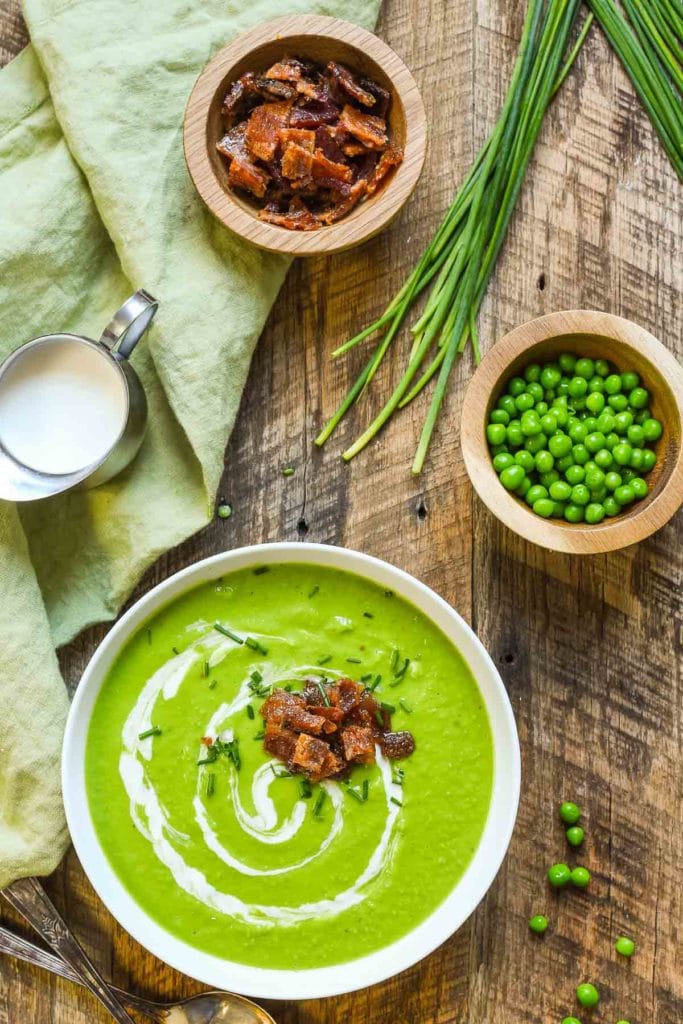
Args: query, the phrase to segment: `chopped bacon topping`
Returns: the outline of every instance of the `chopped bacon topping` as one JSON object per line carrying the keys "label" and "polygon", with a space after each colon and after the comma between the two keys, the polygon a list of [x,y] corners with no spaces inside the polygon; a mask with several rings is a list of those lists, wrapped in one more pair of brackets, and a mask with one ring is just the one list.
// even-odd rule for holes
{"label": "chopped bacon topping", "polygon": [[221,107],[225,133],[215,146],[229,166],[228,186],[250,194],[258,202],[260,219],[293,230],[316,230],[347,215],[355,206],[374,194],[404,158],[401,150],[390,143],[387,122],[391,96],[382,86],[366,78],[358,78],[350,69],[331,60],[326,67],[286,56],[262,72],[248,71],[230,85]]}
{"label": "chopped bacon topping", "polygon": [[302,693],[298,694],[279,689],[273,691],[259,710],[266,723],[264,746],[269,753],[283,761],[292,774],[302,774],[314,782],[327,778],[345,778],[355,764],[374,763],[378,744],[387,758],[396,759],[409,756],[415,749],[414,739],[409,732],[391,732],[391,715],[362,684],[346,678],[333,683],[308,680]]}

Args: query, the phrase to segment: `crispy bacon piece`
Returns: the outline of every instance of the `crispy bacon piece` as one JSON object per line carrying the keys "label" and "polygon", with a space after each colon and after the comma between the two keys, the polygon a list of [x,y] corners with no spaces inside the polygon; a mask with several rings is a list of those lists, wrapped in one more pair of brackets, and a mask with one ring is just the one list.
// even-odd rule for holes
{"label": "crispy bacon piece", "polygon": [[233,158],[231,162],[228,177],[228,183],[231,188],[238,188],[249,192],[258,198],[264,198],[269,179],[267,173],[247,159]]}
{"label": "crispy bacon piece", "polygon": [[238,158],[244,160],[249,160],[249,156],[246,148],[246,123],[242,122],[227,132],[217,144],[217,150],[229,159]]}
{"label": "crispy bacon piece", "polygon": [[344,155],[351,158],[359,156],[366,152],[365,146],[359,143],[346,143],[342,148]]}
{"label": "crispy bacon piece", "polygon": [[376,97],[368,90],[362,87],[355,79],[349,69],[344,66],[333,61],[330,61],[327,66],[331,79],[341,92],[363,106],[374,108],[376,104]]}
{"label": "crispy bacon piece", "polygon": [[317,216],[312,213],[299,197],[295,196],[289,203],[289,208],[287,212],[283,213],[269,207],[262,209],[259,213],[259,219],[293,230],[317,230],[320,226],[321,222]]}
{"label": "crispy bacon piece", "polygon": [[306,129],[286,128],[279,131],[279,137],[283,147],[290,143],[294,143],[298,145],[312,153],[315,150],[317,138],[316,132]]}
{"label": "crispy bacon piece", "polygon": [[317,782],[324,778],[341,778],[346,776],[354,764],[374,763],[377,743],[389,758],[404,758],[414,751],[415,744],[410,732],[391,732],[391,715],[363,685],[345,677],[334,683],[308,679],[301,695],[275,689],[260,709],[266,724],[264,743],[265,750],[284,761],[290,772],[306,775],[311,781]]}
{"label": "crispy bacon piece", "polygon": [[340,117],[340,107],[328,99],[312,99],[303,106],[294,106],[290,120],[291,127],[306,128],[316,128],[322,125],[335,123]]}
{"label": "crispy bacon piece", "polygon": [[315,132],[315,147],[319,149],[327,159],[336,163],[344,163],[345,159],[345,155],[339,144],[338,137],[340,131],[327,125],[321,125]]}
{"label": "crispy bacon piece", "polygon": [[280,130],[287,126],[289,119],[291,107],[288,103],[270,103],[255,108],[252,112],[247,123],[246,134],[246,146],[253,158],[267,162],[273,158],[278,147]]}
{"label": "crispy bacon piece", "polygon": [[304,76],[311,77],[317,73],[313,64],[301,61],[296,58],[284,57],[281,61],[275,63],[265,72],[265,76],[269,78],[293,82],[300,81]]}
{"label": "crispy bacon piece", "polygon": [[366,147],[375,150],[382,150],[386,148],[388,142],[385,120],[372,114],[365,113],[347,104],[343,109],[339,121],[340,125]]}
{"label": "crispy bacon piece", "polygon": [[222,107],[222,113],[228,126],[232,123],[239,110],[243,107],[245,101],[249,95],[253,92],[255,76],[252,72],[247,72],[237,80],[231,84],[229,89],[224,99]]}
{"label": "crispy bacon piece", "polygon": [[352,169],[347,165],[334,162],[328,159],[320,149],[316,149],[312,161],[311,169],[312,177],[317,178],[334,179],[340,181],[347,182],[351,181],[353,174]]}
{"label": "crispy bacon piece", "polygon": [[284,150],[281,164],[281,168],[283,177],[296,180],[301,179],[310,180],[313,172],[314,154],[309,150],[295,143],[289,143]]}
{"label": "crispy bacon piece", "polygon": [[330,209],[320,214],[320,220],[327,224],[331,224],[340,220],[351,212],[366,195],[366,183],[363,181],[359,181],[349,188],[345,195]]}
{"label": "crispy bacon piece", "polygon": [[389,147],[381,156],[376,166],[367,181],[366,188],[368,194],[374,194],[393,168],[399,166],[403,159],[403,152],[399,149],[395,147]]}
{"label": "crispy bacon piece", "polygon": [[372,112],[377,116],[385,119],[388,112],[391,101],[390,93],[381,86],[367,78],[362,78],[360,84],[364,90],[373,95],[376,101]]}
{"label": "crispy bacon piece", "polygon": [[265,97],[289,101],[294,100],[297,95],[297,89],[286,82],[277,79],[266,77],[260,77],[255,80],[256,90]]}

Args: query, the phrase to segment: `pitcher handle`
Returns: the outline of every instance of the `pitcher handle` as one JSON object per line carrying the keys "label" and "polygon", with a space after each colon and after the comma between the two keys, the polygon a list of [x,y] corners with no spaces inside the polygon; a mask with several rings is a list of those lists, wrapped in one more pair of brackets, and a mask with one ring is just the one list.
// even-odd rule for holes
{"label": "pitcher handle", "polygon": [[148,293],[142,289],[137,291],[120,307],[102,333],[100,342],[110,350],[116,352],[124,358],[128,358],[153,319],[158,307],[158,302]]}

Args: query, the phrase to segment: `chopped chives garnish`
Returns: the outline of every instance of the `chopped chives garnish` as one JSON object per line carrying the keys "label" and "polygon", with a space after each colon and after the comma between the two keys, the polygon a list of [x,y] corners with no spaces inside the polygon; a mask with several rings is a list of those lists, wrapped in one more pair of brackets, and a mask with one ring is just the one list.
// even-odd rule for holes
{"label": "chopped chives garnish", "polygon": [[209,689],[213,690],[215,688],[217,684],[217,680],[214,679],[209,685]]}
{"label": "chopped chives garnish", "polygon": [[374,614],[369,612],[370,611],[363,611],[363,616],[369,619],[373,619],[374,618]]}
{"label": "chopped chives garnish", "polygon": [[361,803],[365,802],[363,796],[358,790],[348,784],[346,787],[346,792],[356,800]]}
{"label": "chopped chives garnish", "polygon": [[394,591],[389,589],[388,589],[384,591],[384,596],[388,598],[390,598],[394,596]]}
{"label": "chopped chives garnish", "polygon": [[319,591],[320,589],[319,585],[315,585],[309,593],[308,595],[309,599],[315,597]]}
{"label": "chopped chives garnish", "polygon": [[322,666],[330,662],[333,656],[329,654],[320,658],[317,663],[318,666]]}
{"label": "chopped chives garnish", "polygon": [[208,660],[204,660],[202,669],[204,678],[208,678],[210,670],[209,662]]}
{"label": "chopped chives garnish", "polygon": [[395,675],[398,677],[403,677],[405,674],[410,664],[410,659],[406,657],[403,662],[401,668],[396,671]]}
{"label": "chopped chives garnish", "polygon": [[368,673],[360,677],[360,682],[365,683],[372,679],[372,673]]}
{"label": "chopped chives garnish", "polygon": [[256,741],[262,740],[265,736],[265,730],[261,730],[261,731],[254,735],[253,738]]}
{"label": "chopped chives garnish", "polygon": [[296,470],[292,467],[285,467],[282,471],[283,476],[286,477],[290,477],[294,475],[295,471]]}
{"label": "chopped chives garnish", "polygon": [[225,751],[230,759],[233,763],[237,771],[239,771],[241,767],[241,758],[239,752],[239,740],[236,738],[224,745],[226,749]]}
{"label": "chopped chives garnish", "polygon": [[314,805],[313,812],[314,816],[319,817],[321,813],[324,804],[326,800],[327,794],[325,790],[321,788]]}
{"label": "chopped chives garnish", "polygon": [[273,774],[276,778],[291,778],[293,774],[283,768],[284,769],[276,768],[271,762],[271,770]]}
{"label": "chopped chives garnish", "polygon": [[374,692],[380,684],[382,680],[382,676],[378,674],[375,678],[372,683],[368,688],[372,692]]}
{"label": "chopped chives garnish", "polygon": [[369,795],[369,779],[363,779],[362,788],[362,792],[363,800],[366,801]]}
{"label": "chopped chives garnish", "polygon": [[385,702],[381,702],[381,707],[385,710],[391,714],[394,714],[396,710],[395,706]]}
{"label": "chopped chives garnish", "polygon": [[299,783],[299,792],[300,796],[304,799],[309,799],[312,794],[312,789],[311,784],[308,779],[302,779]]}
{"label": "chopped chives garnish", "polygon": [[263,647],[258,641],[251,637],[247,637],[244,642],[249,648],[258,652],[264,655],[264,656],[268,654],[267,648]]}
{"label": "chopped chives garnish", "polygon": [[390,801],[399,807],[403,806],[401,801],[396,798],[392,796],[391,795],[390,800]]}
{"label": "chopped chives garnish", "polygon": [[160,727],[154,726],[149,729],[139,734],[138,737],[139,740],[143,740],[150,737],[155,736],[161,735],[162,731]]}
{"label": "chopped chives garnish", "polygon": [[250,674],[250,678],[254,683],[259,684],[264,680],[261,674],[258,670],[253,670]]}
{"label": "chopped chives garnish", "polygon": [[293,684],[291,683],[287,683],[283,688],[285,692],[291,692],[293,688]]}
{"label": "chopped chives garnish", "polygon": [[215,784],[215,772],[206,772],[203,777],[203,787],[205,796],[209,797],[214,794]]}
{"label": "chopped chives garnish", "polygon": [[220,622],[215,622],[214,627],[218,632],[231,639],[240,645],[244,643],[244,640],[235,633],[226,627],[224,627]]}
{"label": "chopped chives garnish", "polygon": [[347,658],[346,659],[347,663],[357,664],[361,664],[361,659],[353,657],[349,657]]}
{"label": "chopped chives garnish", "polygon": [[392,782],[397,785],[403,786],[404,778],[405,773],[404,770],[396,767],[394,767],[392,771]]}
{"label": "chopped chives garnish", "polygon": [[377,722],[380,728],[384,729],[384,721],[383,717],[379,708],[377,708],[374,713]]}
{"label": "chopped chives garnish", "polygon": [[178,656],[180,652],[179,652],[178,648],[174,646],[173,648],[172,646],[172,650],[175,655]]}
{"label": "chopped chives garnish", "polygon": [[390,661],[390,665],[391,669],[395,672],[399,662],[400,658],[400,654],[399,649],[395,648],[392,653]]}
{"label": "chopped chives garnish", "polygon": [[408,705],[406,701],[400,697],[399,702],[400,707],[408,714],[412,714],[412,707]]}
{"label": "chopped chives garnish", "polygon": [[254,720],[255,716],[255,712],[253,707],[251,704],[247,704],[246,709],[247,715],[250,720]]}
{"label": "chopped chives garnish", "polygon": [[253,574],[258,576],[266,573],[270,571],[270,566],[258,566],[253,570]]}
{"label": "chopped chives garnish", "polygon": [[324,685],[321,680],[315,680],[316,685],[319,690],[325,706],[329,708],[330,704],[328,695]]}

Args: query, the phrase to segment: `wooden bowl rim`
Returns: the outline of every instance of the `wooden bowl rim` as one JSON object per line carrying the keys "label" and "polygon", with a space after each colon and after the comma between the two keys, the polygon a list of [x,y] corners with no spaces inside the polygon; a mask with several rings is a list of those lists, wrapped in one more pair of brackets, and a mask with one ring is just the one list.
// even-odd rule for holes
{"label": "wooden bowl rim", "polygon": [[579,524],[558,524],[537,516],[501,487],[491,461],[485,436],[486,410],[489,398],[516,358],[539,343],[570,334],[581,334],[614,340],[638,353],[658,375],[665,378],[676,402],[679,420],[679,438],[683,424],[683,370],[674,356],[658,339],[644,328],[624,318],[603,312],[587,310],[566,310],[547,314],[522,324],[510,331],[489,350],[470,381],[464,399],[461,424],[461,442],[466,469],[477,494],[495,516],[521,537],[550,550],[578,554],[594,554],[619,549],[641,541],[663,526],[683,504],[683,440],[679,444],[668,478],[659,492],[644,506],[635,505],[627,514],[595,525]]}
{"label": "wooden bowl rim", "polygon": [[[236,38],[216,53],[200,74],[191,92],[184,115],[183,138],[186,163],[196,189],[211,212],[227,227],[250,242],[270,251],[299,256],[336,253],[362,243],[383,229],[400,210],[416,186],[426,156],[426,114],[418,87],[410,71],[400,57],[376,35],[357,25],[326,15],[286,15],[257,25]],[[344,219],[313,232],[294,231],[264,222],[242,208],[217,180],[207,152],[206,131],[209,108],[218,88],[235,65],[260,46],[281,38],[285,52],[288,38],[295,36],[321,37],[340,41],[360,51],[380,68],[391,81],[405,113],[406,140],[403,161],[383,188],[360,208],[361,212],[352,220]]]}

